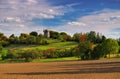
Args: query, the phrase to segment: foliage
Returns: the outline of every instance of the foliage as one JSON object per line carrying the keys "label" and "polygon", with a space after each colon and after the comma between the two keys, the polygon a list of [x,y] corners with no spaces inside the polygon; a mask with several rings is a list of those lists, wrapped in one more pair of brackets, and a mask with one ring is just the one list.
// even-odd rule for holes
{"label": "foliage", "polygon": [[118,53],[119,49],[119,46],[117,41],[113,39],[109,38],[111,39],[108,39],[102,43],[102,47],[101,45],[102,49],[101,47],[102,53],[104,53],[105,55],[109,54],[110,55],[112,53]]}
{"label": "foliage", "polygon": [[57,39],[58,39],[59,35],[59,33],[55,31],[50,31],[50,38]]}
{"label": "foliage", "polygon": [[80,36],[83,34],[81,33],[75,33],[73,36],[73,40],[77,42],[79,42]]}
{"label": "foliage", "polygon": [[105,56],[101,49],[102,47],[102,45],[100,44],[98,45],[97,45],[91,53],[91,59],[100,59],[100,58]]}
{"label": "foliage", "polygon": [[87,35],[86,34],[82,34],[80,37],[79,42],[87,41],[86,40]]}
{"label": "foliage", "polygon": [[38,36],[38,33],[36,31],[32,31],[32,33],[31,31],[29,35],[34,36],[36,36],[34,37]]}
{"label": "foliage", "polygon": [[77,54],[77,56],[81,58],[81,60],[91,59],[90,54],[92,50],[92,46],[93,44],[89,41],[86,41],[82,42],[78,45],[79,51]]}
{"label": "foliage", "polygon": [[0,60],[2,60],[2,52],[3,48],[1,44],[0,46]]}
{"label": "foliage", "polygon": [[117,40],[117,41],[120,47],[120,38],[118,39]]}

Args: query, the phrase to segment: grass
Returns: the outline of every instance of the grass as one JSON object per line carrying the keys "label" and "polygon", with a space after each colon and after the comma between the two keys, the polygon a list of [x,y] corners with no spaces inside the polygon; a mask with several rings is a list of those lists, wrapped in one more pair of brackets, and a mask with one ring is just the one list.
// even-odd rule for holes
{"label": "grass", "polygon": [[5,48],[8,49],[21,50],[33,49],[37,49],[46,50],[51,48],[60,49],[65,49],[74,47],[78,45],[76,42],[62,42],[58,40],[49,39],[48,42],[50,43],[47,45],[26,45],[20,44],[22,45],[16,45],[18,44],[11,45]]}
{"label": "grass", "polygon": [[54,58],[42,59],[36,59],[31,62],[52,62],[65,61],[71,61],[78,60],[78,58],[76,57],[65,57],[61,58]]}
{"label": "grass", "polygon": [[[62,58],[54,58],[40,59],[35,59],[31,61],[34,62],[57,62],[60,61],[58,62],[63,61],[74,61],[79,59],[76,57],[64,57]],[[25,60],[21,59],[8,59],[0,61],[0,63],[20,63],[27,62]]]}
{"label": "grass", "polygon": [[25,62],[25,60],[19,59],[6,59],[1,61],[0,62],[1,63],[21,63]]}

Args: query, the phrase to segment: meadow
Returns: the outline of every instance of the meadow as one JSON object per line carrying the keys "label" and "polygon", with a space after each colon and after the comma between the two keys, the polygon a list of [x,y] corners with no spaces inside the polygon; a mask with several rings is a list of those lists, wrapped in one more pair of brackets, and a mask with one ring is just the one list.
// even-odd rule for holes
{"label": "meadow", "polygon": [[49,44],[47,45],[28,45],[20,44],[22,45],[18,44],[20,45],[16,44],[13,44],[7,47],[6,48],[6,49],[10,49],[21,50],[33,49],[37,49],[46,50],[51,48],[60,49],[66,49],[67,48],[68,49],[72,47],[74,47],[78,45],[76,42],[61,42],[60,40],[50,39],[48,40]]}

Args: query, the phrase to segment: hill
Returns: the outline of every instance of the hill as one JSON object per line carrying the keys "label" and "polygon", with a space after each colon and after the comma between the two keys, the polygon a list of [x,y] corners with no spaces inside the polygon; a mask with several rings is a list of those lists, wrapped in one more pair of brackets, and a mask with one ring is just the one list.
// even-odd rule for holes
{"label": "hill", "polygon": [[14,44],[10,45],[7,47],[6,48],[6,49],[10,49],[21,50],[33,49],[37,49],[46,50],[51,48],[60,49],[68,49],[72,47],[74,47],[78,45],[78,43],[74,42],[67,42],[69,41],[65,42],[62,42],[59,40],[52,39],[48,39],[49,44],[47,45],[29,45],[21,44],[17,45],[19,44]]}

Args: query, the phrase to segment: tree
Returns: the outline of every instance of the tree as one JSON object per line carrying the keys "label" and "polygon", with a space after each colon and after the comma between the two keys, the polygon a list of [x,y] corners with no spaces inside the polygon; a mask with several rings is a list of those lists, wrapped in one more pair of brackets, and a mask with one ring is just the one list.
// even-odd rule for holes
{"label": "tree", "polygon": [[102,38],[99,33],[99,31],[96,36],[96,43],[102,43]]}
{"label": "tree", "polygon": [[38,33],[36,31],[32,31],[32,33],[31,31],[29,35],[34,36],[38,36]]}
{"label": "tree", "polygon": [[65,32],[61,32],[58,37],[60,37],[57,39],[60,39],[62,41],[71,41],[72,39],[72,37],[66,33]]}
{"label": "tree", "polygon": [[13,34],[9,37],[9,42],[12,44],[18,44],[19,42],[19,38]]}
{"label": "tree", "polygon": [[103,34],[101,42],[103,43],[106,39],[106,38]]}
{"label": "tree", "polygon": [[119,49],[119,46],[117,41],[113,39],[110,38],[108,39],[103,42],[101,48],[102,46],[101,51],[102,49],[102,54],[103,52],[105,56],[106,55],[109,54],[109,58],[111,53],[116,54],[114,53],[118,53]]}
{"label": "tree", "polygon": [[21,33],[19,37],[19,43],[22,44],[28,44],[27,37],[28,39],[29,35],[25,33]]}
{"label": "tree", "polygon": [[41,38],[43,38],[45,36],[41,34],[37,35]]}
{"label": "tree", "polygon": [[101,50],[102,46],[101,44],[98,44],[93,50],[91,53],[91,59],[98,59],[104,56],[104,54]]}
{"label": "tree", "polygon": [[117,40],[119,45],[120,47],[120,38]]}
{"label": "tree", "polygon": [[91,59],[90,54],[92,50],[92,46],[93,44],[89,41],[85,41],[81,42],[78,46],[79,50],[78,55],[78,57],[81,57],[81,60]]}
{"label": "tree", "polygon": [[34,36],[28,36],[27,39],[28,44],[35,44],[36,42],[36,37]]}
{"label": "tree", "polygon": [[0,60],[2,60],[2,52],[3,48],[1,44],[0,46]]}
{"label": "tree", "polygon": [[79,39],[79,42],[82,42],[86,40],[86,34],[82,34]]}
{"label": "tree", "polygon": [[59,35],[59,33],[55,31],[50,31],[50,38],[57,39],[58,39]]}
{"label": "tree", "polygon": [[87,40],[92,42],[95,43],[96,43],[96,32],[94,31],[90,31],[90,33],[88,33],[87,38]]}
{"label": "tree", "polygon": [[77,42],[79,42],[80,36],[83,34],[81,33],[75,33],[73,36],[73,40]]}

